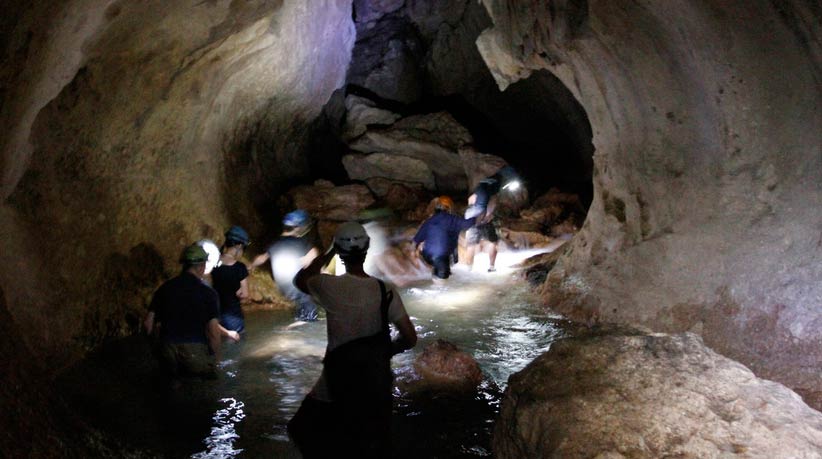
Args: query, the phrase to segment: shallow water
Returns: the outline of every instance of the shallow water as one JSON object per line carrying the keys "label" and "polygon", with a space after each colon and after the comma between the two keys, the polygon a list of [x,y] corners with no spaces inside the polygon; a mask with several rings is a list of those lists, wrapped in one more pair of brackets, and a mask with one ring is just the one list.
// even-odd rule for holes
{"label": "shallow water", "polygon": [[[190,382],[170,395],[159,389],[155,371],[135,357],[133,363],[122,356],[148,346],[135,338],[103,353],[64,377],[69,400],[95,425],[114,434],[136,448],[149,448],[174,457],[216,458],[245,457],[300,457],[286,435],[285,425],[319,375],[326,341],[324,320],[294,327],[291,311],[259,311],[246,314],[247,330],[240,344],[226,344],[220,380]],[[502,267],[496,273],[487,273],[479,260],[473,273],[458,267],[449,281],[442,286],[426,282],[399,291],[420,337],[417,347],[393,359],[397,382],[393,424],[395,457],[435,457],[446,458],[491,456],[490,439],[499,402],[509,376],[548,349],[552,342],[567,334],[563,319],[538,308],[528,287],[512,270]],[[426,345],[440,338],[451,341],[477,359],[487,378],[476,394],[467,397],[408,390],[414,387],[413,361]],[[498,267],[514,262],[513,254],[499,254]]]}

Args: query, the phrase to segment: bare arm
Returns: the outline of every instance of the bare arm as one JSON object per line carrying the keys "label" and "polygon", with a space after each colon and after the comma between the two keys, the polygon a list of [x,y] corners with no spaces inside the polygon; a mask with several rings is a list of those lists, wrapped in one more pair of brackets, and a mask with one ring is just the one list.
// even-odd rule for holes
{"label": "bare arm", "polygon": [[221,362],[221,329],[223,329],[216,318],[213,318],[207,323],[206,328],[206,332],[211,350],[214,352],[217,362]]}
{"label": "bare arm", "polygon": [[309,293],[307,284],[309,279],[320,274],[323,267],[329,263],[335,254],[333,243],[332,246],[323,254],[314,258],[308,266],[300,270],[296,275],[294,281],[294,285],[300,290],[305,293]]}
{"label": "bare arm", "polygon": [[147,334],[151,335],[154,329],[154,325],[155,313],[154,311],[149,311],[145,317],[143,323],[144,328]]}
{"label": "bare arm", "polygon": [[414,347],[417,341],[417,335],[414,327],[408,315],[404,315],[403,317],[394,323],[399,333],[399,337],[392,341],[392,356]]}
{"label": "bare arm", "polygon": [[301,259],[301,263],[302,267],[307,267],[313,260],[319,256],[319,251],[316,247],[312,247]]}
{"label": "bare arm", "polygon": [[251,264],[250,269],[255,269],[269,260],[270,256],[268,252],[267,251],[259,255],[254,258]]}
{"label": "bare arm", "polygon": [[246,300],[249,296],[248,278],[245,279],[241,280],[240,284],[240,288],[235,292],[236,296],[241,300]]}

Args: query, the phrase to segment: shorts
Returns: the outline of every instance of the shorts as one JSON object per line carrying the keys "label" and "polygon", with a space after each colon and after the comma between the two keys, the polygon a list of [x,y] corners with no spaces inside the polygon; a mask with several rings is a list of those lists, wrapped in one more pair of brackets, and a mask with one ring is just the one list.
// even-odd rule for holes
{"label": "shorts", "polygon": [[469,245],[474,245],[479,243],[484,240],[494,243],[498,242],[499,238],[496,227],[493,221],[486,223],[480,224],[468,229],[466,232],[466,240]]}
{"label": "shorts", "polygon": [[229,330],[237,331],[238,333],[242,333],[245,331],[244,326],[244,317],[231,314],[223,314],[220,318],[220,322],[223,327]]}
{"label": "shorts", "polygon": [[201,343],[162,343],[160,349],[160,362],[164,369],[171,377],[188,376],[197,376],[209,379],[213,379],[217,377],[216,361],[207,344]]}
{"label": "shorts", "polygon": [[425,262],[433,268],[433,275],[438,278],[443,279],[447,279],[451,275],[450,266],[450,262],[451,254],[442,255],[433,257],[423,251],[422,257]]}

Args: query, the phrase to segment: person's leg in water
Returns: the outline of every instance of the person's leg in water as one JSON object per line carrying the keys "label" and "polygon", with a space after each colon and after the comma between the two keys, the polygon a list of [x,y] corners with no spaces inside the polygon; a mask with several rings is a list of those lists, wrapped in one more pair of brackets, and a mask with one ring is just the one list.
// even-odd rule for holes
{"label": "person's leg in water", "polygon": [[496,271],[495,263],[498,250],[498,244],[499,238],[495,224],[492,221],[484,225],[482,237],[487,242],[490,247],[488,251],[489,255],[489,265],[488,272],[492,272]]}
{"label": "person's leg in water", "polygon": [[488,252],[489,254],[489,265],[488,272],[492,272],[496,271],[495,263],[498,250],[498,246],[497,242],[489,242],[490,248]]}
{"label": "person's leg in water", "polygon": [[296,304],[295,319],[298,321],[310,322],[318,320],[318,310],[310,295],[299,291],[297,291],[292,299]]}
{"label": "person's leg in water", "polygon": [[434,257],[431,259],[433,268],[432,273],[433,274],[432,279],[435,283],[442,283],[450,277],[450,254]]}
{"label": "person's leg in water", "polygon": [[481,249],[481,241],[479,228],[475,226],[467,230],[466,235],[466,254],[464,263],[468,267],[469,271],[473,269],[474,258],[478,249]]}

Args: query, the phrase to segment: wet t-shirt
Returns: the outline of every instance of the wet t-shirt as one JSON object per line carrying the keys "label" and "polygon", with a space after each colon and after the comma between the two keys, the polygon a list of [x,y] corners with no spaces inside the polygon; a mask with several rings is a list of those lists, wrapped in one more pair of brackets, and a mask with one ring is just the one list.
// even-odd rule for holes
{"label": "wet t-shirt", "polygon": [[[318,304],[326,310],[328,342],[326,353],[341,345],[358,338],[374,335],[382,330],[382,322],[380,310],[382,300],[381,289],[376,278],[369,277],[365,278],[346,274],[339,276],[321,274],[308,279],[308,290]],[[403,302],[399,294],[393,289],[393,297],[388,309],[388,321],[392,323],[397,322],[407,315]],[[321,375],[312,392],[318,399],[329,400],[325,376]],[[387,290],[392,291],[391,287],[387,285]]]}
{"label": "wet t-shirt", "polygon": [[155,313],[155,322],[160,324],[160,336],[164,341],[174,343],[207,343],[206,327],[210,319],[219,319],[219,302],[217,292],[188,271],[167,281],[155,292],[149,309]]}
{"label": "wet t-shirt", "polygon": [[213,286],[219,296],[220,302],[221,314],[226,315],[226,314],[239,317],[243,317],[241,306],[241,302],[235,293],[239,290],[241,281],[247,278],[249,273],[244,263],[240,262],[236,262],[231,265],[223,265],[219,266],[212,271],[212,276]]}

